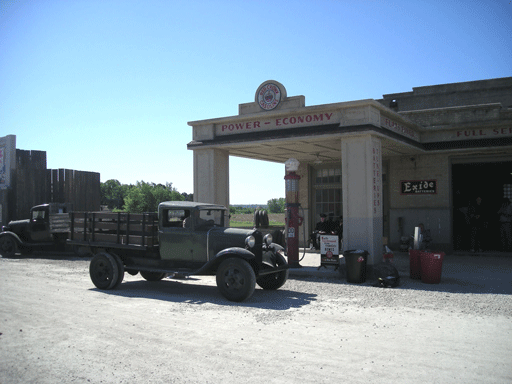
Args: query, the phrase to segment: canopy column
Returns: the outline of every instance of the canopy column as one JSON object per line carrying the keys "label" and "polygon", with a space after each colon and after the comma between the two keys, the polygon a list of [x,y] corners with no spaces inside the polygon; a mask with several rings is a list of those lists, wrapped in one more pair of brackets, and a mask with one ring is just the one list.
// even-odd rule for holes
{"label": "canopy column", "polygon": [[219,204],[224,206],[229,207],[229,155],[227,151],[216,149],[194,149],[194,201],[205,203]]}
{"label": "canopy column", "polygon": [[345,250],[361,249],[370,252],[368,263],[371,266],[381,260],[383,243],[382,182],[382,156],[381,141],[378,137],[366,134],[343,138],[341,143],[342,163],[343,219],[344,223],[343,234]]}

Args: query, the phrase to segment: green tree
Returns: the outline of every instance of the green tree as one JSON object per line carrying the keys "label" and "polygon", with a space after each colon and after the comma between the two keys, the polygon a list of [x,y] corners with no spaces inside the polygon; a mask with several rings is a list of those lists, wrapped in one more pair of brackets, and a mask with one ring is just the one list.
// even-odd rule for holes
{"label": "green tree", "polygon": [[185,197],[172,187],[172,183],[166,183],[166,185],[161,184],[147,183],[143,181],[139,181],[135,186],[131,186],[125,199],[124,209],[129,212],[137,213],[148,212],[153,212],[157,211],[158,205],[160,202],[167,201],[183,201]]}
{"label": "green tree", "polygon": [[128,191],[129,186],[121,184],[118,180],[110,179],[103,183],[100,183],[101,195],[101,205],[107,205],[109,209],[121,209],[124,205],[124,199]]}
{"label": "green tree", "polygon": [[285,209],[285,199],[283,198],[277,198],[279,199],[273,198],[275,199],[268,200],[267,204],[269,212],[272,213],[284,213]]}

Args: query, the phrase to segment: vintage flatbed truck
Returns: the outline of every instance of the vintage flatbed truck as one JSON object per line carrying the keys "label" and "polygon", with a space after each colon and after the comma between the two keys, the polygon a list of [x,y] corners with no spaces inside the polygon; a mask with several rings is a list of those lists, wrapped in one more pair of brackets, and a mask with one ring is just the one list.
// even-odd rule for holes
{"label": "vintage flatbed truck", "polygon": [[19,251],[23,254],[27,254],[34,250],[64,250],[70,229],[70,220],[69,213],[72,209],[72,204],[64,203],[51,203],[34,206],[30,210],[30,219],[12,221],[5,225],[0,233],[0,254],[4,257],[12,257]]}
{"label": "vintage flatbed truck", "polygon": [[157,213],[132,214],[126,213],[85,212],[71,212],[71,228],[69,244],[80,247],[89,247],[93,255],[89,269],[90,278],[96,287],[103,290],[115,289],[122,282],[125,272],[135,276],[138,272],[147,281],[158,281],[167,276],[184,277],[195,275],[216,275],[217,286],[223,296],[232,301],[242,301],[250,297],[254,292],[256,283],[264,289],[273,290],[280,288],[288,279],[288,264],[281,246],[273,243],[271,234],[264,235],[256,229],[243,229],[226,227],[229,212],[224,206],[193,202],[172,202],[160,202]]}

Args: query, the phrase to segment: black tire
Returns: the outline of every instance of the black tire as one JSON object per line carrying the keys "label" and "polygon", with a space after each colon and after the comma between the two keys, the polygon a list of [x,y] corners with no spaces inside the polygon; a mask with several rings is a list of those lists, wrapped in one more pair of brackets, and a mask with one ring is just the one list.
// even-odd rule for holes
{"label": "black tire", "polygon": [[254,226],[255,228],[259,228],[260,226],[260,219],[259,210],[255,210],[254,213]]}
{"label": "black tire", "polygon": [[254,271],[247,261],[235,257],[226,259],[222,262],[217,270],[216,279],[218,289],[224,297],[231,301],[240,302],[251,297],[255,289],[256,279]]}
{"label": "black tire", "polygon": [[107,253],[98,253],[91,259],[89,270],[91,279],[93,283],[97,288],[105,290],[110,289],[117,283],[119,276],[119,268],[117,263],[113,256]]}
{"label": "black tire", "polygon": [[[289,275],[289,270],[284,270],[286,271],[281,271],[277,273],[266,275],[261,276],[256,280],[258,285],[262,288],[266,290],[276,290],[283,286],[287,280]],[[280,254],[278,254],[276,260],[276,265],[279,266],[287,264],[286,259]]]}
{"label": "black tire", "polygon": [[117,264],[118,268],[118,278],[117,280],[111,288],[111,289],[115,289],[116,288],[122,283],[124,276],[124,265],[122,260],[119,256],[115,254],[111,254],[112,256],[115,260]]}
{"label": "black tire", "polygon": [[269,220],[268,213],[267,211],[262,210],[260,214],[261,216],[260,220],[262,228],[268,228],[269,224]]}
{"label": "black tire", "polygon": [[275,230],[272,232],[273,242],[274,243],[278,244],[282,246],[283,246],[283,232],[282,234],[281,230]]}
{"label": "black tire", "polygon": [[4,236],[0,237],[0,255],[7,258],[14,257],[17,251],[17,243],[15,239],[10,235],[6,235],[8,236]]}
{"label": "black tire", "polygon": [[149,281],[159,281],[163,279],[166,275],[166,273],[154,272],[144,271],[140,271],[141,276],[146,280]]}

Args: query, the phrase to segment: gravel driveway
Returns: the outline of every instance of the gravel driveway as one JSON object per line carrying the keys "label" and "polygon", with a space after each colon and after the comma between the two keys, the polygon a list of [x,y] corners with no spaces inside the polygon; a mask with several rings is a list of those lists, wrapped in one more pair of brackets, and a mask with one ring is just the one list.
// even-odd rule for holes
{"label": "gravel driveway", "polygon": [[140,277],[126,274],[123,284],[116,291],[100,291],[93,286],[88,275],[88,259],[45,254],[25,259],[0,259],[0,293],[0,383],[329,383],[342,381],[350,383],[382,382],[409,383],[512,383],[512,263],[510,258],[490,259],[472,258],[468,271],[460,272],[460,261],[446,257],[441,285],[429,285],[407,278],[406,259],[396,257],[396,263],[402,275],[401,286],[393,289],[375,288],[368,282],[360,285],[347,283],[331,270],[317,271],[309,254],[309,266],[293,272],[283,288],[277,291],[264,291],[258,288],[248,301],[236,304],[225,300],[217,290],[214,277],[147,282]]}

